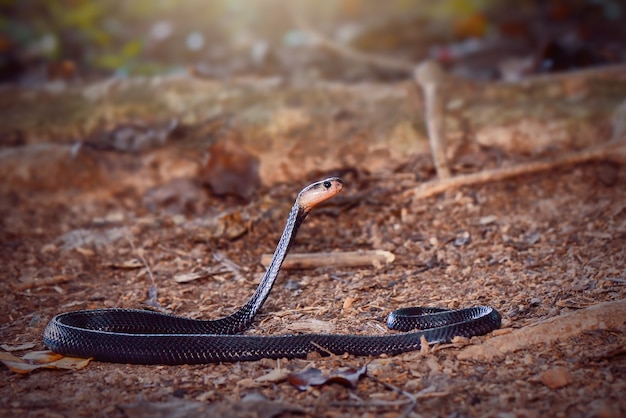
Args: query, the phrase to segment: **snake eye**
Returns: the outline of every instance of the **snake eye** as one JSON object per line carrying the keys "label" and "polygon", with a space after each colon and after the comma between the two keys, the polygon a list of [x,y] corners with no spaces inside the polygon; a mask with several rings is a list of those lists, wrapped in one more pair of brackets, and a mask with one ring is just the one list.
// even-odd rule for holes
{"label": "snake eye", "polygon": [[331,182],[329,181],[324,181],[323,184],[324,188],[329,189],[331,186]]}

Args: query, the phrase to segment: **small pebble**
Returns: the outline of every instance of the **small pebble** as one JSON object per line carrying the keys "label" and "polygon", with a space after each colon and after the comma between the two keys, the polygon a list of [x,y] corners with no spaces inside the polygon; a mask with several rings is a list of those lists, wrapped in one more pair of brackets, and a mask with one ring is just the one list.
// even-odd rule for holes
{"label": "small pebble", "polygon": [[301,284],[297,281],[290,279],[289,278],[287,282],[284,286],[286,289],[291,290],[300,290],[301,288]]}
{"label": "small pebble", "polygon": [[468,244],[471,243],[471,236],[469,232],[465,231],[461,233],[455,238],[453,245],[457,247],[463,246]]}
{"label": "small pebble", "polygon": [[564,367],[559,366],[545,371],[540,375],[540,379],[542,383],[552,389],[556,389],[561,388],[567,385],[571,382],[571,376],[568,370]]}

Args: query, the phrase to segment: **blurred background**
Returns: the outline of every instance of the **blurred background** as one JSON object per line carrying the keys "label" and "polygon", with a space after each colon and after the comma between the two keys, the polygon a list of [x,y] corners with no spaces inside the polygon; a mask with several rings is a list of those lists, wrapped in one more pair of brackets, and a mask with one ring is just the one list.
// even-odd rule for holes
{"label": "blurred background", "polygon": [[[405,78],[411,65],[427,58],[436,59],[452,73],[472,79],[515,79],[526,75],[621,63],[626,60],[626,6],[623,0],[521,0],[510,2],[490,0],[397,0],[389,1],[367,0],[255,0],[99,0],[0,0],[0,82],[36,83],[59,79],[74,81],[105,77],[167,74],[190,71],[197,76],[214,78],[278,75],[291,78],[340,80],[345,82],[394,80]],[[392,65],[356,60],[341,48],[389,59]]]}

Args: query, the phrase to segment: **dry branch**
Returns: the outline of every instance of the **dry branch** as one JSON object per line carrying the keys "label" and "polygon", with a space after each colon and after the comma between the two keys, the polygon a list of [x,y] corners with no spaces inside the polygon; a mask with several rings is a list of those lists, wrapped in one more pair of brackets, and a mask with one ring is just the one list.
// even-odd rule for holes
{"label": "dry branch", "polygon": [[[374,250],[370,251],[348,252],[332,252],[297,254],[289,254],[282,265],[282,269],[310,269],[320,267],[348,267],[371,266],[377,266],[392,263],[395,258],[394,254],[387,251],[379,250]],[[266,267],[269,266],[272,256],[271,254],[264,254],[261,258],[261,264]]]}
{"label": "dry branch", "polygon": [[508,167],[493,169],[465,175],[458,176],[446,179],[430,181],[410,190],[404,192],[404,197],[411,197],[415,200],[430,197],[448,190],[470,185],[499,181],[522,175],[532,174],[557,168],[563,166],[577,164],[593,160],[610,159],[615,157],[614,153],[620,148],[626,148],[626,140],[612,141],[601,145],[575,152],[571,152],[550,160],[544,161],[539,161]]}
{"label": "dry branch", "polygon": [[445,80],[445,74],[439,65],[433,61],[427,61],[415,67],[414,78],[416,82],[421,88],[424,94],[425,112],[425,118],[430,146],[433,160],[437,173],[439,179],[445,179],[450,177],[450,171],[446,156],[446,146],[444,130],[445,105],[441,86]]}
{"label": "dry branch", "polygon": [[458,358],[462,360],[480,360],[485,361],[522,349],[561,340],[590,331],[601,329],[622,328],[626,322],[626,299],[601,303],[585,309],[578,310],[555,317],[539,324],[518,329],[508,334],[496,337],[486,341],[482,344],[467,347],[458,354]]}

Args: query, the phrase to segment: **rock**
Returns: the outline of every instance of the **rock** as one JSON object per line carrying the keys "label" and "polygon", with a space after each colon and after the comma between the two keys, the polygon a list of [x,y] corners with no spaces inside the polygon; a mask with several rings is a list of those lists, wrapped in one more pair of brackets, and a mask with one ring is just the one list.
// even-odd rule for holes
{"label": "rock", "polygon": [[557,389],[563,387],[567,385],[571,382],[571,375],[568,370],[564,367],[559,366],[551,369],[547,370],[540,375],[540,379],[542,383],[552,389]]}

